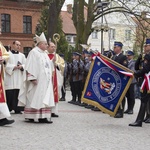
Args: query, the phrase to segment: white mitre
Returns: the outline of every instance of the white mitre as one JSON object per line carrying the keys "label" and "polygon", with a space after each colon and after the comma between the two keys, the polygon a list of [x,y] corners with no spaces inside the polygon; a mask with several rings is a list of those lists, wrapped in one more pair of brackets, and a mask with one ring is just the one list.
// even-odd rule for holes
{"label": "white mitre", "polygon": [[35,36],[36,44],[38,44],[40,42],[47,42],[47,40],[43,32],[42,32],[40,36],[36,35],[35,34],[36,38]]}

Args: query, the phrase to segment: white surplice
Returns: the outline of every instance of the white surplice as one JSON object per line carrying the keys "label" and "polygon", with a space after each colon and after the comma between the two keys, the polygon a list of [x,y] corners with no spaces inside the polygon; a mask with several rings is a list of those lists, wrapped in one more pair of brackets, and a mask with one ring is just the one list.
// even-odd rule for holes
{"label": "white surplice", "polygon": [[13,54],[10,50],[9,54],[9,58],[5,67],[5,73],[4,80],[5,90],[18,89],[20,89],[23,81],[23,72],[17,69],[18,70],[13,70],[16,65],[17,67],[18,62],[20,62],[23,68],[24,68],[26,60],[25,55],[19,52],[18,54]]}
{"label": "white surplice", "polygon": [[[50,113],[50,108],[53,107],[54,107],[54,98],[53,91],[52,78],[52,74],[54,70],[53,63],[49,59],[46,52],[41,50],[39,47],[34,47],[30,52],[27,58],[25,66],[25,70],[27,73],[26,75],[25,73],[24,83],[20,91],[19,96],[19,105],[22,106],[24,105],[25,107],[25,112],[24,110],[25,116],[25,118],[31,118],[35,119],[42,118],[50,118],[51,114]],[[37,80],[37,85],[35,85],[30,81],[33,80]]]}

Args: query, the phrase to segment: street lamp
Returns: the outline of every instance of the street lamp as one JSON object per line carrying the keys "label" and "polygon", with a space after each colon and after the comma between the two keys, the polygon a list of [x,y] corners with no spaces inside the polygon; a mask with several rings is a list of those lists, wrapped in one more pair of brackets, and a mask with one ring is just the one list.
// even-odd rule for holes
{"label": "street lamp", "polygon": [[105,32],[109,30],[109,29],[108,25],[104,25],[103,22],[103,15],[104,9],[108,6],[110,2],[107,0],[108,1],[104,0],[98,0],[97,3],[97,14],[101,14],[102,18],[101,16],[101,26],[99,26],[99,28],[101,32],[101,53],[103,53],[104,52],[103,47],[103,32]]}

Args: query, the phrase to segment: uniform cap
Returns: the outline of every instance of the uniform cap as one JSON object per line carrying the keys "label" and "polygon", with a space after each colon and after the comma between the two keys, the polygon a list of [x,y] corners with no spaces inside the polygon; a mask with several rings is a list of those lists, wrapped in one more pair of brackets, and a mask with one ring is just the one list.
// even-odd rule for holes
{"label": "uniform cap", "polygon": [[94,53],[95,52],[91,51],[89,53],[90,56],[94,55]]}
{"label": "uniform cap", "polygon": [[82,55],[78,52],[73,52],[73,55],[77,56],[81,56]]}
{"label": "uniform cap", "polygon": [[114,44],[114,48],[116,46],[121,47],[124,45],[120,42],[115,41]]}
{"label": "uniform cap", "polygon": [[72,52],[73,57],[75,54],[75,52]]}
{"label": "uniform cap", "polygon": [[64,57],[64,54],[59,54],[60,57]]}
{"label": "uniform cap", "polygon": [[148,45],[150,44],[150,39],[146,39],[146,40],[145,44]]}
{"label": "uniform cap", "polygon": [[134,52],[130,50],[128,50],[126,55],[128,55],[133,56],[134,54]]}
{"label": "uniform cap", "polygon": [[85,49],[83,49],[82,52],[82,54],[88,54],[88,51]]}

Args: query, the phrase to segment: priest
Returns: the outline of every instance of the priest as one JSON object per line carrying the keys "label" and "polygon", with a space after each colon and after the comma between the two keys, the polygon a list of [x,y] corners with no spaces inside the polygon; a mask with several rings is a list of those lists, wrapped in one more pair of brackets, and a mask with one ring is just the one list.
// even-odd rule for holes
{"label": "priest", "polygon": [[0,126],[8,125],[13,123],[15,121],[13,120],[8,120],[7,118],[11,116],[6,102],[5,93],[3,81],[4,73],[3,75],[4,68],[3,64],[5,63],[6,65],[6,62],[9,56],[9,54],[4,47],[0,41]]}
{"label": "priest", "polygon": [[53,42],[49,42],[48,53],[49,53],[48,55],[50,59],[53,63],[55,71],[54,70],[53,79],[53,84],[54,96],[55,106],[56,107],[52,108],[52,115],[50,116],[55,117],[59,117],[58,114],[58,103],[60,98],[61,90],[61,89],[63,85],[63,79],[65,64],[64,59],[59,56],[56,52],[56,46]]}
{"label": "priest", "polygon": [[52,123],[51,118],[51,108],[54,107],[54,97],[53,93],[52,76],[54,69],[52,61],[50,61],[46,52],[44,51],[46,50],[48,46],[46,38],[43,32],[40,36],[36,35],[35,40],[36,38],[36,45],[30,52],[28,56],[26,61],[25,68],[24,68],[26,72],[24,80],[23,88],[20,90],[19,97],[19,105],[23,105],[25,106],[24,113],[25,119],[31,122],[37,121],[41,123]]}
{"label": "priest", "polygon": [[18,97],[19,91],[21,87],[23,80],[24,64],[25,66],[26,59],[24,54],[20,52],[21,45],[20,41],[14,41],[13,44],[13,49],[9,51],[9,58],[6,65],[5,70],[5,76],[4,81],[6,93],[6,95],[8,107],[10,111],[14,110],[15,112],[15,114],[21,114],[24,109],[23,107],[18,107]]}

